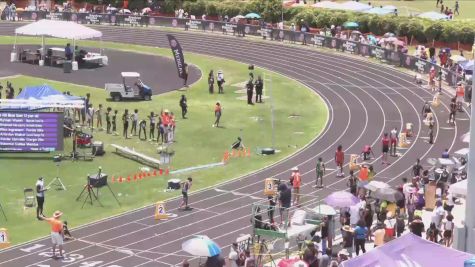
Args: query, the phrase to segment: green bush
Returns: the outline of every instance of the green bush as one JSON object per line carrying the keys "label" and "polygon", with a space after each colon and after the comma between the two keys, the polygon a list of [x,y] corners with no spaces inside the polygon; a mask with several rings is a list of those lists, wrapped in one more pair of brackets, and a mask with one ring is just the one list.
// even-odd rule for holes
{"label": "green bush", "polygon": [[428,41],[439,40],[441,39],[442,32],[444,31],[444,24],[441,22],[437,21],[437,22],[431,24],[427,26],[424,30],[424,34],[426,38]]}

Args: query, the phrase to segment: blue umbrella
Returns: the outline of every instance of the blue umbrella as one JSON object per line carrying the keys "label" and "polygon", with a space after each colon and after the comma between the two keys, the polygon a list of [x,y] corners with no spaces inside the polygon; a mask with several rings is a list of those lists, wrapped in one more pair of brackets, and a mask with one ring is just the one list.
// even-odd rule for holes
{"label": "blue umbrella", "polygon": [[260,19],[261,17],[259,14],[255,13],[250,13],[246,15],[245,14],[245,18],[250,19]]}
{"label": "blue umbrella", "polygon": [[206,236],[204,235],[200,235],[193,238],[182,243],[182,250],[194,256],[207,257],[212,257],[217,255],[221,253],[221,250],[217,244]]}
{"label": "blue umbrella", "polygon": [[356,28],[360,25],[358,23],[354,22],[346,22],[342,25],[346,28]]}

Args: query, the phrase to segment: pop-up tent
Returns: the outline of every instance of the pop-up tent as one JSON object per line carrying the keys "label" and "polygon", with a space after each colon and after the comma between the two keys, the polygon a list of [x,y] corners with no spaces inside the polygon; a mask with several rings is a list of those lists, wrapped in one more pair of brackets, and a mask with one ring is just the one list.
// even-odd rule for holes
{"label": "pop-up tent", "polygon": [[7,109],[15,109],[32,110],[44,108],[84,108],[84,100],[81,98],[76,96],[66,95],[54,89],[48,85],[42,85],[38,86],[33,86],[24,88],[20,94],[14,99],[0,99],[0,107]]}
{"label": "pop-up tent", "polygon": [[395,267],[424,266],[464,266],[464,261],[473,258],[473,255],[440,245],[422,238],[411,233],[407,234],[389,242],[384,245],[371,250],[364,254],[346,261],[341,264],[342,267]]}
{"label": "pop-up tent", "polygon": [[73,40],[73,48],[74,48],[76,40],[90,39],[102,37],[102,32],[98,31],[71,21],[59,21],[47,20],[43,19],[45,20],[40,20],[15,29],[15,39],[14,50],[16,47],[16,39],[17,35],[38,36],[42,36],[42,51],[44,51],[44,38],[47,37],[60,38]]}

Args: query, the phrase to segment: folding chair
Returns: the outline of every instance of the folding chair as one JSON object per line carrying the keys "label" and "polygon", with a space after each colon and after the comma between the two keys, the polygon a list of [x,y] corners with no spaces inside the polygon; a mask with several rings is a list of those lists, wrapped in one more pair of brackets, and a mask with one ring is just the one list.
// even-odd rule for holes
{"label": "folding chair", "polygon": [[36,206],[36,199],[34,190],[30,188],[25,188],[24,191],[24,207],[27,208],[31,208]]}

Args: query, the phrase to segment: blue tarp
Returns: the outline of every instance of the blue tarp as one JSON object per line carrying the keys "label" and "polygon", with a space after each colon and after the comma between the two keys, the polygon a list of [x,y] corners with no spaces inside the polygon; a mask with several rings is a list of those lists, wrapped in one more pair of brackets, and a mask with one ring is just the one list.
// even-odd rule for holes
{"label": "blue tarp", "polygon": [[33,86],[25,87],[22,91],[15,99],[19,99],[19,100],[23,99],[27,100],[29,99],[44,100],[48,100],[48,97],[50,97],[54,96],[55,101],[56,100],[77,100],[81,99],[80,97],[65,95],[58,91],[54,89],[50,86],[45,84],[46,85]]}

